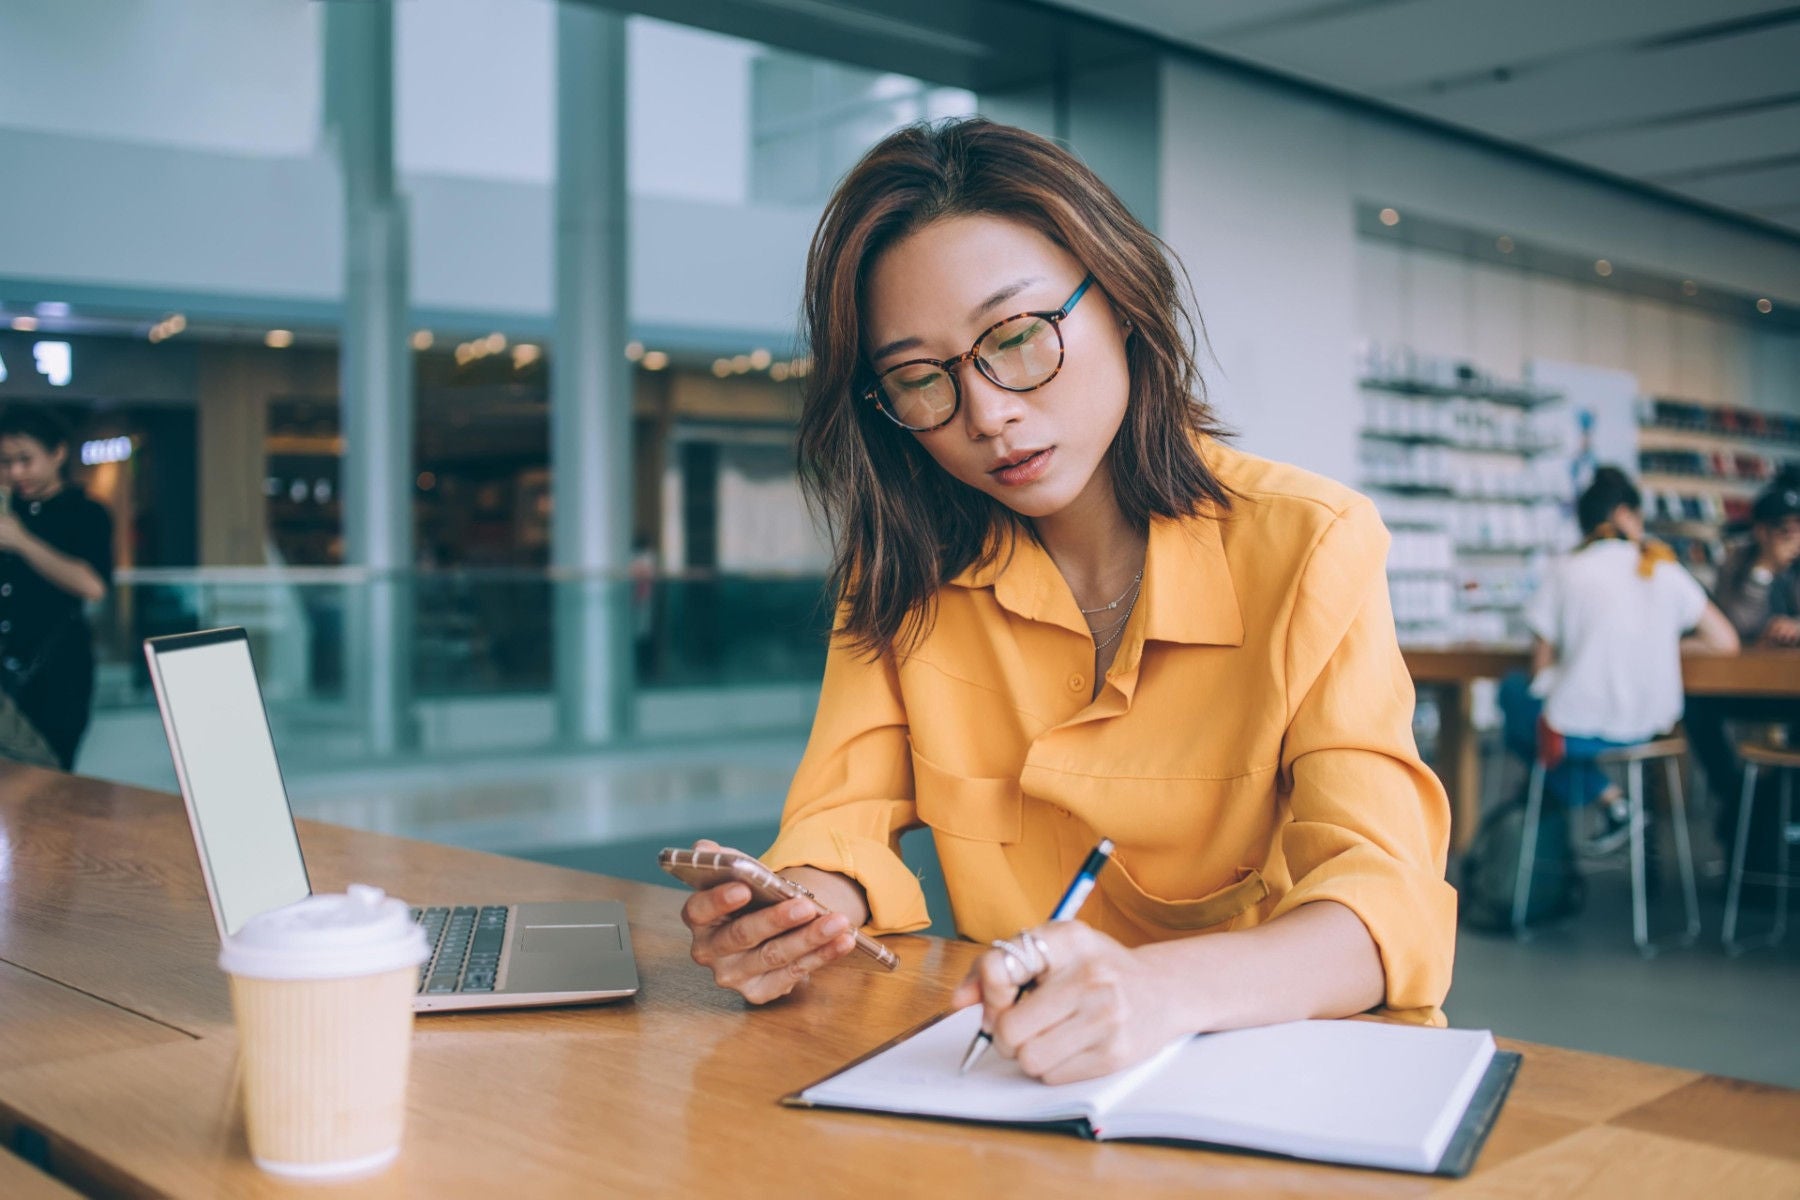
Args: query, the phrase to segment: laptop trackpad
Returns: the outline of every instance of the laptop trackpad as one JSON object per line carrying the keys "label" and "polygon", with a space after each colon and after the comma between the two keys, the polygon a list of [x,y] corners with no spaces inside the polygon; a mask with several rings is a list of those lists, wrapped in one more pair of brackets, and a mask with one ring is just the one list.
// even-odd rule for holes
{"label": "laptop trackpad", "polygon": [[608,953],[615,953],[623,949],[619,928],[616,924],[570,924],[566,925],[529,925],[524,929],[521,949],[532,953],[543,952],[576,958],[593,957]]}

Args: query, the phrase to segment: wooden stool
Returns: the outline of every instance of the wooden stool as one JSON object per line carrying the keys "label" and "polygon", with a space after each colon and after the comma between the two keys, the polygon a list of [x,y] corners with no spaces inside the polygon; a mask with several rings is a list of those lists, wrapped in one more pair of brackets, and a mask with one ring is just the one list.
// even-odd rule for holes
{"label": "wooden stool", "polygon": [[[1728,878],[1722,940],[1729,954],[1736,955],[1755,947],[1777,944],[1783,937],[1786,929],[1790,862],[1789,847],[1794,837],[1792,822],[1792,798],[1794,771],[1800,771],[1800,751],[1754,743],[1742,743],[1737,749],[1744,766],[1744,778],[1730,873]],[[1763,935],[1740,941],[1735,935],[1745,868],[1749,829],[1758,770],[1762,767],[1780,771],[1780,800],[1776,875],[1752,873],[1754,880],[1773,882],[1777,889],[1774,923]]]}
{"label": "wooden stool", "polygon": [[[1676,846],[1687,919],[1684,932],[1672,942],[1680,947],[1693,944],[1700,931],[1699,908],[1685,803],[1680,778],[1679,759],[1688,749],[1685,737],[1673,736],[1602,753],[1590,760],[1598,766],[1625,765],[1629,811],[1630,860],[1633,889],[1633,936],[1640,953],[1649,958],[1665,946],[1649,939],[1646,887],[1645,808],[1643,770],[1645,762],[1661,759],[1666,765]],[[1525,936],[1531,877],[1542,810],[1546,768],[1540,760],[1534,763],[1530,780],[1513,905],[1513,927],[1516,936]]]}

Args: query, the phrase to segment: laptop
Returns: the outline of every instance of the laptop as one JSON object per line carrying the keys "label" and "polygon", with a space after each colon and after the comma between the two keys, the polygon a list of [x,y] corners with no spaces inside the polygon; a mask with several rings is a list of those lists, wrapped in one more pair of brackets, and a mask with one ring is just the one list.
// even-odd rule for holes
{"label": "laptop", "polygon": [[[145,653],[217,927],[222,938],[236,934],[252,916],[309,897],[310,883],[277,759],[245,631],[241,627],[146,639]],[[615,900],[556,903],[472,903],[412,909],[433,950],[422,970],[413,1009],[424,1012],[591,1003],[633,996],[640,988],[624,906]]]}

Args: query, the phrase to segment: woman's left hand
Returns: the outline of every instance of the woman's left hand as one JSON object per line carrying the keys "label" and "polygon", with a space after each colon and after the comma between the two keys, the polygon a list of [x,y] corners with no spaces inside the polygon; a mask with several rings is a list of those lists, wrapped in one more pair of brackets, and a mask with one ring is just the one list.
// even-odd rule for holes
{"label": "woman's left hand", "polygon": [[983,1004],[983,1028],[993,1033],[993,1050],[1015,1060],[1026,1073],[1050,1085],[1102,1076],[1146,1060],[1183,1031],[1172,1026],[1168,977],[1159,978],[1141,954],[1086,925],[1071,921],[1043,924],[1030,932],[1044,944],[1049,968],[1039,975],[1032,989],[1014,1001],[1020,987],[1008,973],[1005,952],[995,948],[985,952],[952,997],[952,1008]]}

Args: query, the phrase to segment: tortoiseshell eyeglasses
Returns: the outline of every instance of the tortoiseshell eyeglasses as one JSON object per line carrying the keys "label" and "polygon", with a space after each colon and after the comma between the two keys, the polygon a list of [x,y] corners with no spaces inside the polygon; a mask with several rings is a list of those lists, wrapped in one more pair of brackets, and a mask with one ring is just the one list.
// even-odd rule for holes
{"label": "tortoiseshell eyeglasses", "polygon": [[1065,349],[1060,327],[1095,280],[1089,273],[1059,310],[1026,312],[1003,319],[983,331],[969,351],[949,360],[914,359],[884,370],[865,394],[892,422],[912,432],[928,432],[945,426],[959,411],[962,399],[957,367],[971,359],[982,375],[996,386],[1012,392],[1028,392],[1044,386],[1056,376],[1064,362]]}

